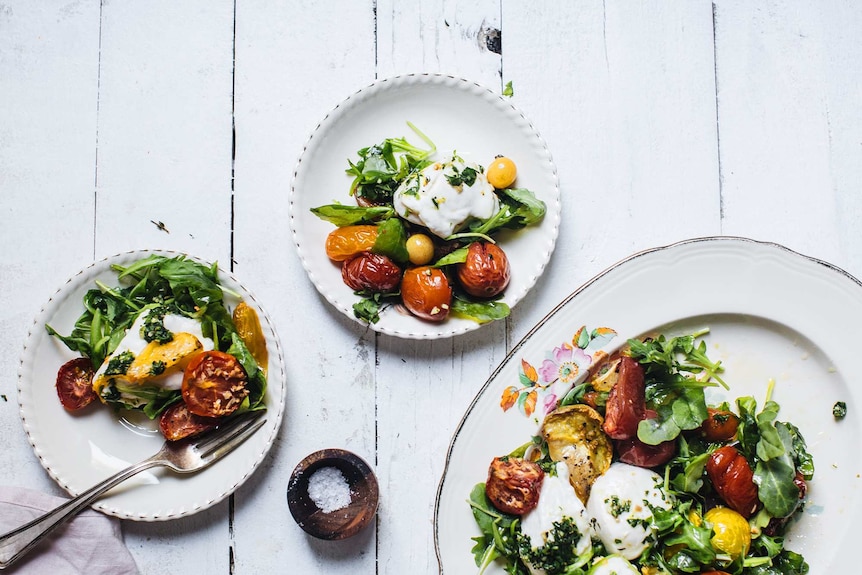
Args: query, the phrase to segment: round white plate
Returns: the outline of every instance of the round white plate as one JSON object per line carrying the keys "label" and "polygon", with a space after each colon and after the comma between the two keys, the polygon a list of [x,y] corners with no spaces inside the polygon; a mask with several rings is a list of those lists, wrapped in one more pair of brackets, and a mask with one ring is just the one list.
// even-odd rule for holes
{"label": "round white plate", "polygon": [[[45,331],[46,322],[62,334],[68,334],[83,311],[82,296],[100,280],[111,286],[117,286],[117,274],[109,268],[113,264],[126,265],[155,253],[173,257],[179,253],[157,251],[133,251],[113,256],[95,263],[69,279],[51,298],[36,317],[26,340],[19,370],[18,396],[22,421],[30,442],[42,465],[59,485],[73,496],[93,486],[114,473],[155,453],[164,441],[157,428],[158,421],[149,421],[144,415],[131,423],[106,405],[92,405],[78,413],[67,412],[60,403],[55,388],[56,372],[64,362],[79,356]],[[269,353],[266,401],[266,423],[247,441],[221,461],[195,474],[178,475],[161,468],[146,471],[120,484],[92,506],[105,513],[125,519],[144,521],[168,520],[201,511],[224,499],[240,486],[262,462],[279,429],[284,408],[286,382],[281,346],[270,318],[251,293],[228,272],[219,270],[220,283],[238,294],[259,313]],[[240,301],[226,293],[225,302],[230,310]]]}
{"label": "round white plate", "polygon": [[[785,547],[804,555],[813,573],[848,573],[856,571],[855,523],[861,513],[862,463],[860,416],[862,389],[855,380],[858,369],[858,333],[862,320],[862,284],[836,267],[778,246],[739,238],[720,237],[692,240],[636,254],[589,281],[544,318],[507,356],[470,405],[453,438],[438,492],[435,514],[435,545],[442,572],[448,575],[476,573],[471,537],[480,535],[466,500],[475,484],[485,481],[491,457],[508,453],[534,436],[547,393],[538,391],[535,412],[529,418],[517,404],[505,411],[500,407],[504,391],[511,386],[522,392],[529,391],[518,378],[524,362],[539,369],[545,360],[558,364],[563,356],[553,354],[569,345],[579,328],[610,328],[582,352],[588,357],[600,347],[608,351],[651,331],[678,334],[708,326],[710,332],[705,338],[710,359],[722,361],[730,391],[708,395],[710,403],[752,394],[762,408],[769,379],[775,379],[774,399],[781,405],[779,420],[796,423],[806,439],[816,467],[804,513],[789,531]],[[848,403],[848,417],[837,422],[831,411],[836,400]],[[505,571],[496,564],[485,573],[501,574]]]}
{"label": "round white plate", "polygon": [[[465,158],[487,167],[496,155],[510,156],[518,166],[517,186],[529,189],[547,205],[547,212],[541,224],[501,237],[501,245],[510,259],[512,276],[502,301],[512,306],[521,300],[541,275],[553,251],[560,223],[560,195],[556,168],[546,145],[527,118],[506,99],[471,81],[444,75],[423,74],[401,76],[379,81],[351,95],[324,118],[308,140],[297,165],[290,196],[290,224],[301,261],[314,285],[329,302],[348,317],[364,324],[354,317],[352,305],[360,299],[342,282],[340,266],[327,259],[324,247],[325,238],[336,227],[310,213],[311,208],[336,202],[355,206],[355,199],[348,194],[352,178],[345,173],[349,159],[355,160],[359,149],[380,143],[387,138],[404,137],[410,142],[424,148],[424,144],[406,123],[411,122],[434,142],[439,152],[456,151]],[[425,339],[448,337],[468,332],[481,326],[467,319],[450,318],[441,323],[424,322],[390,305],[381,315],[379,322],[369,325],[373,330],[402,338]]]}

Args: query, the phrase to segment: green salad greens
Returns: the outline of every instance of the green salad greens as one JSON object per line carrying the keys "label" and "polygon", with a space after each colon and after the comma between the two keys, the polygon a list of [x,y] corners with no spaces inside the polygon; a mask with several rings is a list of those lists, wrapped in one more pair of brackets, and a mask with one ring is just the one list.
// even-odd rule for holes
{"label": "green salad greens", "polygon": [[[724,366],[707,358],[704,331],[689,335],[630,340],[620,355],[635,359],[643,376],[642,397],[624,397],[629,406],[642,402],[646,410],[633,438],[607,440],[613,445],[614,461],[593,480],[592,489],[581,502],[573,489],[566,503],[555,494],[543,506],[546,484],[570,464],[563,459],[552,459],[551,434],[544,426],[525,444],[492,462],[486,482],[477,483],[467,498],[480,535],[474,537],[473,554],[479,575],[495,564],[511,575],[601,575],[626,573],[653,575],[714,574],[737,575],[806,575],[810,568],[802,556],[784,546],[787,529],[801,514],[806,503],[807,483],[814,478],[814,463],[799,428],[778,418],[779,406],[772,398],[774,382],[769,382],[762,406],[752,396],[740,397],[732,404],[707,405],[703,389],[712,386],[728,387],[722,378]],[[592,375],[562,396],[544,419],[575,405],[591,413],[606,427],[609,404],[621,401],[620,394],[631,393],[632,386],[615,379],[610,389],[604,386],[610,368]],[[630,469],[649,474],[666,504],[657,505],[635,488],[617,482],[618,495],[595,495],[603,474]],[[571,458],[591,450],[596,438],[587,443],[578,430],[561,451]],[[551,517],[539,541],[526,534],[535,532],[535,518]],[[671,448],[659,463],[654,457],[660,444]],[[582,515],[590,518],[585,529],[576,520]],[[498,472],[499,461],[508,465],[505,475]],[[529,481],[530,473],[544,478]],[[529,530],[522,526],[533,520]]]}
{"label": "green salad greens", "polygon": [[[496,236],[505,230],[516,230],[540,224],[547,207],[528,189],[509,186],[497,190],[488,184],[483,166],[467,164],[454,152],[449,163],[435,160],[437,149],[433,141],[411,123],[406,123],[422,141],[423,147],[412,144],[405,138],[387,138],[377,144],[357,150],[357,158],[348,160],[347,175],[352,176],[349,192],[359,205],[327,204],[310,209],[316,216],[340,228],[373,224],[379,228],[378,240],[372,245],[357,247],[354,255],[364,251],[386,257],[403,271],[411,266],[430,265],[444,272],[454,293],[444,313],[482,323],[507,317],[510,311],[508,305],[500,301],[502,294],[479,298],[462,289],[455,277],[455,267],[467,265],[467,246],[473,242],[488,242],[496,245]],[[427,183],[423,171],[433,164],[446,166],[443,171],[449,186],[462,192],[480,180],[492,189],[498,209],[489,217],[471,218],[458,224],[457,233],[438,238],[422,225],[409,221],[410,213],[397,213],[393,203],[398,192],[418,198],[422,196],[422,186]],[[380,313],[386,305],[402,303],[402,293],[397,289],[374,289],[366,286],[374,282],[366,281],[363,288],[354,291],[361,299],[353,305],[354,316],[371,324],[379,321]],[[431,236],[434,248],[434,257],[427,261],[411,257],[408,240],[415,235]],[[446,197],[433,197],[434,210],[442,210]]]}
{"label": "green salad greens", "polygon": [[[214,349],[229,354],[238,360],[248,378],[246,385],[248,393],[237,412],[265,409],[264,399],[267,385],[265,373],[240,336],[224,301],[224,295],[228,290],[219,283],[217,264],[207,266],[182,256],[171,257],[152,255],[126,266],[114,265],[119,285],[112,287],[100,281],[83,296],[84,311],[68,335],[62,335],[49,325],[45,325],[47,332],[61,341],[70,349],[89,359],[95,371],[106,363],[104,376],[125,375],[135,357],[127,350],[112,356],[138,318],[144,318],[139,334],[145,342],[167,343],[174,335],[164,327],[165,314],[173,314],[197,322],[204,337],[212,340]],[[155,418],[171,405],[182,400],[180,389],[169,389],[155,383],[130,385],[109,378],[109,384],[100,389],[100,398],[106,403],[119,408],[142,410],[149,418]],[[159,376],[165,369],[164,361],[153,361],[149,376]]]}

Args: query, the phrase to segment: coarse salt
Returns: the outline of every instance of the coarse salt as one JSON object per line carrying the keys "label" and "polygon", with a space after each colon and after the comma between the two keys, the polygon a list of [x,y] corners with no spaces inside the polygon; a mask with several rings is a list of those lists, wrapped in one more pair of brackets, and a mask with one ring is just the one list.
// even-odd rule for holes
{"label": "coarse salt", "polygon": [[308,495],[316,506],[326,514],[343,508],[350,504],[351,500],[350,488],[341,470],[332,466],[320,468],[309,477]]}

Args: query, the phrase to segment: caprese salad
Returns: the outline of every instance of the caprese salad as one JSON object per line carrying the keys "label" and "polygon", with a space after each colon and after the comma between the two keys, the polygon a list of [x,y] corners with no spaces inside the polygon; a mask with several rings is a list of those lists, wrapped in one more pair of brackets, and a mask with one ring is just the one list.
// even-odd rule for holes
{"label": "caprese salad", "polygon": [[[754,397],[739,397],[734,404],[707,405],[704,388],[721,384],[722,365],[707,358],[705,342],[696,340],[703,333],[676,337],[660,336],[627,342],[625,349],[592,365],[584,381],[561,394],[542,419],[536,436],[510,453],[492,459],[485,482],[476,484],[468,500],[480,532],[473,549],[479,573],[495,562],[512,575],[661,575],[803,575],[809,571],[804,557],[784,547],[784,535],[790,520],[802,511],[815,465],[797,426],[777,419],[779,407],[771,398],[772,382],[760,410]],[[503,397],[504,408],[516,400],[508,390]]]}
{"label": "caprese salad", "polygon": [[83,312],[69,335],[61,335],[48,324],[46,330],[81,356],[64,363],[57,373],[56,388],[60,402],[68,411],[77,411],[96,401],[119,410],[140,410],[151,419],[159,418],[159,429],[168,440],[179,440],[216,427],[224,418],[248,411],[265,409],[267,348],[257,311],[240,301],[230,313],[226,307],[216,265],[208,266],[182,256],[152,255],[126,266],[114,265],[119,286],[109,286],[100,281],[83,296]]}
{"label": "caprese salad", "polygon": [[356,160],[348,160],[347,174],[353,177],[349,191],[357,205],[330,204],[313,208],[312,213],[337,226],[327,237],[324,246],[327,256],[341,268],[342,281],[361,298],[353,307],[355,317],[371,323],[379,322],[379,313],[387,304],[396,303],[418,318],[432,322],[443,322],[452,314],[482,323],[508,317],[509,306],[498,300],[508,285],[512,272],[508,257],[495,238],[503,229],[515,230],[538,224],[545,214],[546,205],[527,189],[515,187],[517,170],[514,160],[503,156],[489,158],[488,167],[467,161],[456,152],[438,155],[436,146],[414,126],[408,123],[428,148],[413,146],[404,138],[389,138],[378,144],[361,149]]}

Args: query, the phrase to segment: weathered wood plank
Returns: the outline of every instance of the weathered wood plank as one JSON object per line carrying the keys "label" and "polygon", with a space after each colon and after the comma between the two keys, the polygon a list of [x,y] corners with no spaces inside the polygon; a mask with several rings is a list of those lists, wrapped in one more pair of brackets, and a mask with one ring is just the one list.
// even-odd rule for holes
{"label": "weathered wood plank", "polygon": [[[234,574],[277,572],[352,574],[375,573],[375,529],[373,525],[347,542],[320,542],[305,534],[291,518],[285,497],[290,473],[303,457],[319,448],[344,447],[375,465],[375,337],[334,309],[316,291],[302,267],[288,225],[288,192],[300,152],[319,121],[349,94],[374,80],[374,15],[372,2],[340,1],[325,4],[267,2],[237,5],[235,110],[236,126],[234,253],[236,272],[254,289],[278,326],[287,368],[287,406],[281,434],[265,464],[235,496],[236,509],[233,521]],[[331,197],[320,191],[323,204]]]}

